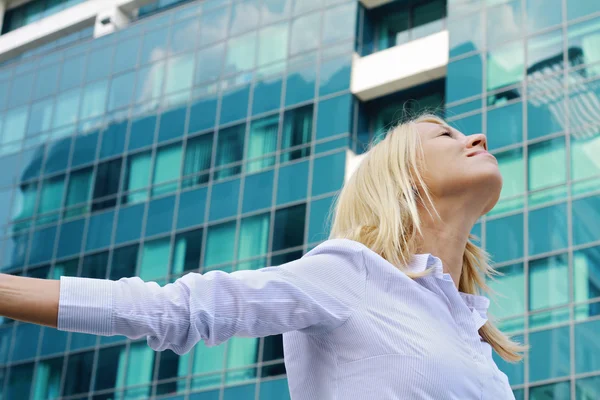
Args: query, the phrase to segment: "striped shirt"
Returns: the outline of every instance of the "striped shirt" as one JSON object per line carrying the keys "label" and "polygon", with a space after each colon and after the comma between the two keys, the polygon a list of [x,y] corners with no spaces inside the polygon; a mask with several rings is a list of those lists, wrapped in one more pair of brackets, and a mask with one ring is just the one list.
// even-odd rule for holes
{"label": "striped shirt", "polygon": [[283,334],[285,362],[291,396],[293,400],[434,399],[468,399],[491,400],[514,399],[507,377],[497,367],[492,358],[492,347],[481,339],[478,330],[487,320],[488,298],[458,292],[449,274],[444,273],[440,259],[428,254],[415,255],[408,269],[415,272],[431,269],[431,274],[414,280],[362,244],[343,239],[325,241],[300,259],[280,266],[234,272],[212,271],[204,274],[190,273],[163,287],[136,277],[115,281],[68,277],[61,277],[58,329],[103,335],[124,335],[130,338],[147,337],[148,345],[158,351],[170,349],[179,354],[187,353],[200,339],[208,345],[217,345],[234,336],[256,337]]}

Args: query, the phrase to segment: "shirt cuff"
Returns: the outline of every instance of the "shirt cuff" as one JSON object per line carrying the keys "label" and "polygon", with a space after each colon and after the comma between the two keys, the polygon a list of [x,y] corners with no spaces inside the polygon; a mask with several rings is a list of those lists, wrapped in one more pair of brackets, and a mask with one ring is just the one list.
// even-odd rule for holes
{"label": "shirt cuff", "polygon": [[60,280],[60,292],[57,329],[59,330],[109,336],[113,335],[113,295],[116,282],[108,280],[70,277],[62,276]]}

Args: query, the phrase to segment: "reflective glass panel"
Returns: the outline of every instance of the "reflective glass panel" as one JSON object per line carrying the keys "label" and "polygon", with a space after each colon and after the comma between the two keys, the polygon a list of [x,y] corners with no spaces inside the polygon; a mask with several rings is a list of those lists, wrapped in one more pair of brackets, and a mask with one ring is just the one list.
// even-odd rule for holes
{"label": "reflective glass panel", "polygon": [[523,257],[523,214],[517,214],[497,219],[489,220],[486,224],[486,249],[492,256],[495,262],[502,262]]}
{"label": "reflective glass panel", "polygon": [[570,367],[569,350],[569,326],[529,333],[531,348],[530,353],[530,359],[529,374],[531,382],[568,375]]}
{"label": "reflective glass panel", "polygon": [[496,277],[488,283],[492,290],[497,294],[493,296],[490,308],[490,313],[497,318],[504,318],[524,314],[526,306],[525,291],[525,277],[522,263],[502,267],[497,269],[502,275]]}
{"label": "reflective glass panel", "polygon": [[241,221],[237,258],[241,260],[261,255],[266,254],[268,250],[268,246],[270,219],[270,213],[267,213],[245,218]]}
{"label": "reflective glass panel", "polygon": [[273,251],[277,251],[302,245],[304,241],[305,218],[306,206],[304,203],[299,205],[278,210],[275,215],[274,231],[273,236]]}
{"label": "reflective glass panel", "polygon": [[563,136],[558,138],[534,144],[529,146],[528,162],[529,174],[529,190],[532,191],[563,183],[566,181],[566,159],[565,140]]}
{"label": "reflective glass panel", "polygon": [[563,305],[569,302],[569,285],[568,262],[566,254],[562,254],[554,256],[529,262],[529,306],[530,310],[535,310]]}
{"label": "reflective glass panel", "polygon": [[600,297],[600,247],[593,247],[573,252],[573,285],[574,301],[579,302],[598,297]]}

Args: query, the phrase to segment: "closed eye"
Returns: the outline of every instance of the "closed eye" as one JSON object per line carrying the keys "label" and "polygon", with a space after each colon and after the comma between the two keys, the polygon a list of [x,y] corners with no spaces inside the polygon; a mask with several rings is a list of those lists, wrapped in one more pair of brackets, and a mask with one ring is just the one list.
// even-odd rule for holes
{"label": "closed eye", "polygon": [[440,136],[444,136],[453,137],[452,134],[448,131],[444,131],[446,132],[442,132],[440,135]]}

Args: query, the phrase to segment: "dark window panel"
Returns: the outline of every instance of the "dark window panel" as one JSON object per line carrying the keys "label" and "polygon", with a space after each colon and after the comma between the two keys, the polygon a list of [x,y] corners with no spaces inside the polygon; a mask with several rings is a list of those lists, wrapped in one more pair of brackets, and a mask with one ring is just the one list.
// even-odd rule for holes
{"label": "dark window panel", "polygon": [[90,386],[94,354],[93,350],[88,352],[82,353],[69,356],[65,380],[62,394],[65,396],[75,395],[81,393],[89,392]]}
{"label": "dark window panel", "polygon": [[138,251],[139,245],[137,244],[118,248],[113,251],[113,256],[110,268],[110,274],[109,279],[113,280],[117,280],[124,277],[131,277],[135,275],[138,258]]}
{"label": "dark window panel", "polygon": [[108,250],[100,253],[86,256],[84,257],[82,266],[81,277],[100,279],[105,279],[107,274],[108,256]]}
{"label": "dark window panel", "polygon": [[95,182],[93,199],[99,199],[116,194],[119,188],[119,181],[121,173],[122,158],[102,163],[98,165]]}
{"label": "dark window panel", "polygon": [[304,236],[306,205],[304,204],[299,205],[279,210],[275,213],[275,220],[273,238],[273,251],[277,251],[292,247],[303,245]]}

